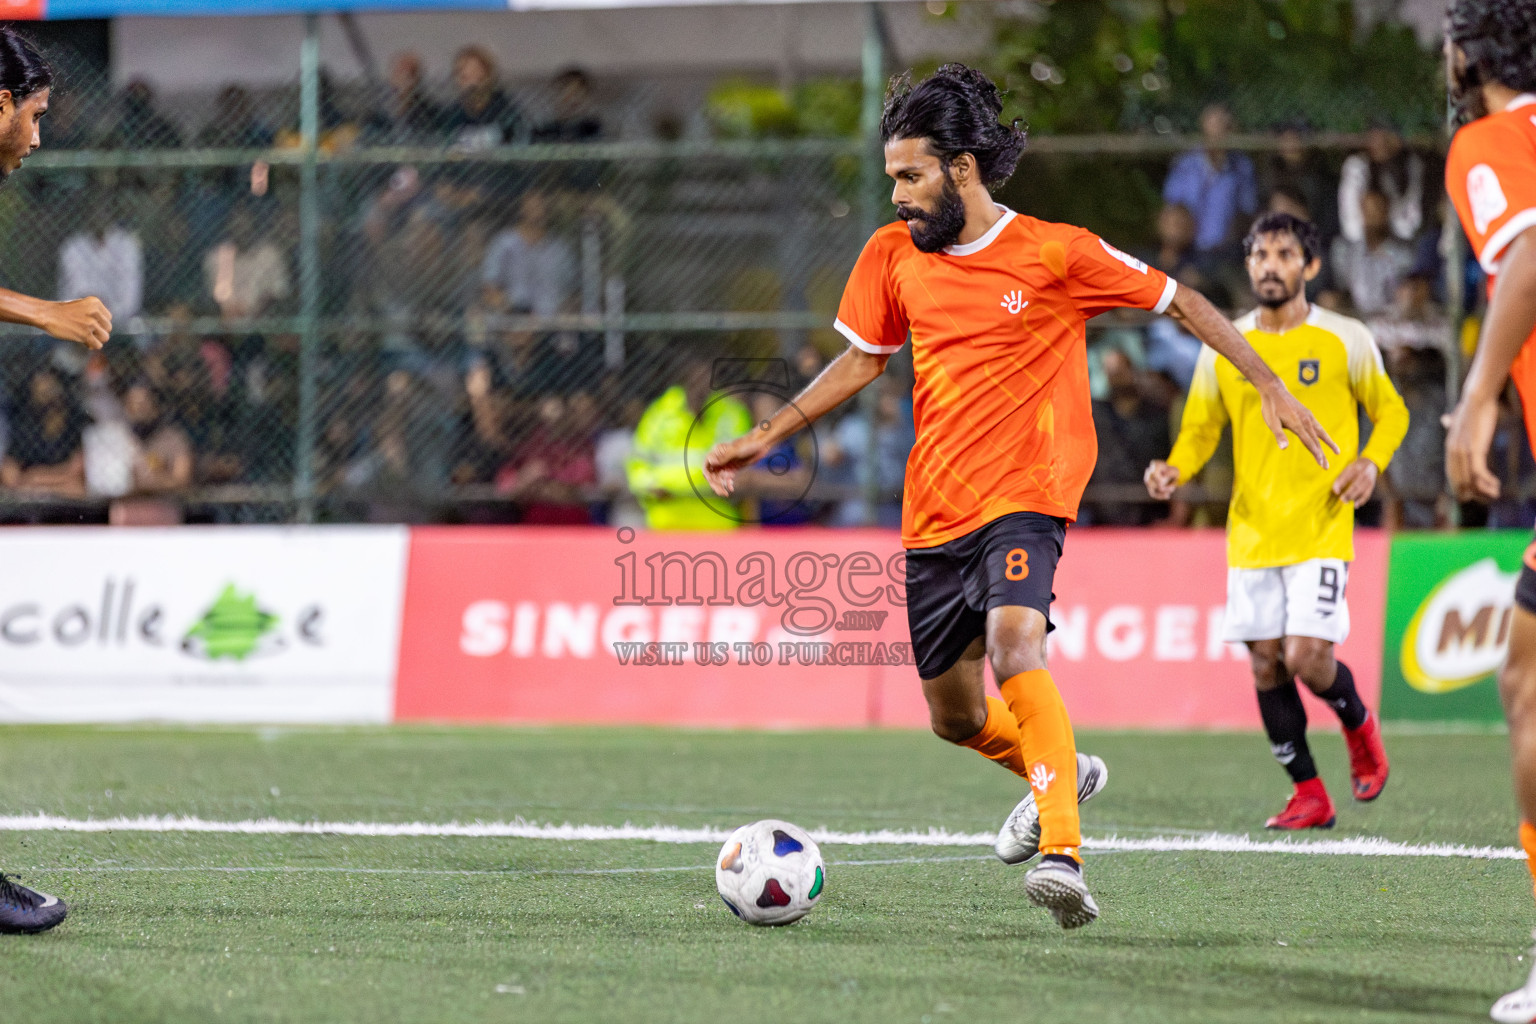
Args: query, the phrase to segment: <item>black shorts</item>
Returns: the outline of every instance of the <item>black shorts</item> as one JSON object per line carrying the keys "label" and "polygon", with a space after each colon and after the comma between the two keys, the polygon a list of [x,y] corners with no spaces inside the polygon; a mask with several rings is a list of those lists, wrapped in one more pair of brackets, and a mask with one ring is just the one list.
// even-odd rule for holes
{"label": "black shorts", "polygon": [[915,660],[921,679],[934,679],[955,664],[973,640],[985,634],[986,613],[995,606],[1014,605],[1036,609],[1048,618],[1055,570],[1062,553],[1067,521],[1031,511],[1007,514],[968,534],[936,547],[906,550],[906,587],[908,618]]}
{"label": "black shorts", "polygon": [[1536,540],[1525,551],[1515,591],[1515,602],[1517,606],[1528,612],[1536,614]]}

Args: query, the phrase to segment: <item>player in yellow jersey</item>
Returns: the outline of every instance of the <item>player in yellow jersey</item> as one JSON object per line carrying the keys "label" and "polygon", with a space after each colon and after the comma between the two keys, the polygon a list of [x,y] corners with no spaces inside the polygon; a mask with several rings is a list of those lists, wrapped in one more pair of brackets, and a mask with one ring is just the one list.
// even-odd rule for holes
{"label": "player in yellow jersey", "polygon": [[[1233,428],[1235,477],[1228,522],[1228,596],[1223,639],[1248,645],[1262,719],[1274,754],[1294,782],[1294,793],[1283,811],[1268,820],[1267,828],[1332,827],[1336,813],[1306,744],[1306,712],[1295,682],[1297,677],[1338,712],[1349,748],[1354,797],[1373,801],[1384,788],[1389,770],[1377,719],[1360,700],[1349,667],[1335,657],[1334,648],[1350,631],[1345,585],[1353,552],[1354,507],[1367,500],[1408,428],[1408,412],[1387,375],[1369,330],[1360,322],[1310,305],[1304,286],[1320,272],[1318,233],[1312,223],[1274,212],[1258,219],[1244,241],[1248,272],[1259,306],[1235,322],[1247,341],[1339,444],[1342,470],[1324,470],[1314,461],[1270,444],[1255,390],[1230,362],[1208,347],[1202,351],[1184,410],[1180,434],[1167,461],[1154,461],[1145,473],[1148,491],[1165,500],[1210,459],[1228,422]],[[1360,451],[1358,417],[1362,406],[1374,425],[1368,444]]]}

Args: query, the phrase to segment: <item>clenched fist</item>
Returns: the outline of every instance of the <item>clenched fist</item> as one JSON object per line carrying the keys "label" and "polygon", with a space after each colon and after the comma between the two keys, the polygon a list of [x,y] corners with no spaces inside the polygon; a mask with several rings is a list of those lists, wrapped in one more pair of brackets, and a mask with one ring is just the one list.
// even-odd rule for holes
{"label": "clenched fist", "polygon": [[1144,482],[1151,497],[1158,500],[1169,500],[1178,486],[1181,471],[1162,460],[1154,460],[1147,468],[1144,474]]}
{"label": "clenched fist", "polygon": [[91,350],[100,349],[110,337],[113,317],[99,298],[87,297],[70,301],[45,303],[37,325],[52,337],[82,345]]}
{"label": "clenched fist", "polygon": [[1331,488],[1333,494],[1341,501],[1358,507],[1370,500],[1379,476],[1379,468],[1369,459],[1362,457],[1356,460],[1341,473]]}

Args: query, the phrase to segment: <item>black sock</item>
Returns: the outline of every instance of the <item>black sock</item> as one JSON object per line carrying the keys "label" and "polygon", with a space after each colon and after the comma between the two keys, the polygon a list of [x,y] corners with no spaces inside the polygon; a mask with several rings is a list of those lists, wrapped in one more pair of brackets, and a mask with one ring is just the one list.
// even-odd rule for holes
{"label": "black sock", "polygon": [[1317,772],[1305,737],[1307,721],[1306,711],[1293,678],[1285,677],[1276,689],[1258,691],[1257,696],[1262,720],[1275,758],[1286,770],[1294,782],[1300,783],[1317,777]]}
{"label": "black sock", "polygon": [[1331,688],[1316,695],[1335,709],[1344,727],[1350,730],[1358,729],[1366,720],[1368,713],[1366,708],[1358,694],[1351,671],[1345,663],[1338,661],[1335,679]]}
{"label": "black sock", "polygon": [[1081,864],[1071,857],[1066,855],[1047,854],[1042,857],[1042,862],[1053,862],[1067,866],[1081,873]]}

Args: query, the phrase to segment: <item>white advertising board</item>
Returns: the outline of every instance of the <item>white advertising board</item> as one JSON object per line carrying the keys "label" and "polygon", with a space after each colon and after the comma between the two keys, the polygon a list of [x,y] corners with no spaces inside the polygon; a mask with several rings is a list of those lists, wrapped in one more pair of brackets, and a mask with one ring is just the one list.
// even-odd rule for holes
{"label": "white advertising board", "polygon": [[24,528],[0,530],[0,722],[109,722],[132,721],[320,723],[391,720],[408,539],[405,527],[317,528],[197,527],[168,529]]}

